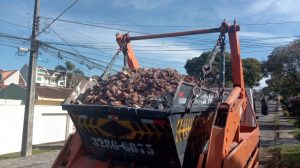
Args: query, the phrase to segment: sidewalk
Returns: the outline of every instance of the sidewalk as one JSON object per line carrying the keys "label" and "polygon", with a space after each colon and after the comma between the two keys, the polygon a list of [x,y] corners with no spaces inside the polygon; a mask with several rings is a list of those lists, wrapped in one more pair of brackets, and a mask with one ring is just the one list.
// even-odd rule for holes
{"label": "sidewalk", "polygon": [[276,162],[270,153],[266,152],[269,151],[267,150],[275,146],[282,145],[291,145],[300,144],[300,141],[294,138],[294,135],[290,132],[294,132],[295,128],[292,122],[288,121],[292,119],[288,117],[284,117],[282,110],[276,111],[276,106],[270,104],[269,109],[269,115],[264,116],[259,112],[257,112],[257,116],[259,116],[258,123],[259,121],[260,131],[260,144],[261,148],[260,153],[260,167],[265,167],[265,164],[266,166],[268,162]]}

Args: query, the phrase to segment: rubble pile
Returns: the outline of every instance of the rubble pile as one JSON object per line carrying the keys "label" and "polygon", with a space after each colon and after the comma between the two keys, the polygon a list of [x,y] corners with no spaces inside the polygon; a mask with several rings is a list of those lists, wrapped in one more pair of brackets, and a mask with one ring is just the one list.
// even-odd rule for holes
{"label": "rubble pile", "polygon": [[87,89],[85,93],[78,98],[77,102],[85,104],[97,104],[104,105],[121,106],[125,106],[139,108],[146,108],[163,110],[171,107],[171,103],[178,85],[181,80],[191,83],[195,85],[200,85],[200,81],[192,77],[188,76],[181,75],[174,69],[166,68],[168,69],[160,69],[148,68],[150,69],[140,68],[142,69],[124,70],[120,72],[115,75],[111,76],[106,80],[100,81],[91,89]]}

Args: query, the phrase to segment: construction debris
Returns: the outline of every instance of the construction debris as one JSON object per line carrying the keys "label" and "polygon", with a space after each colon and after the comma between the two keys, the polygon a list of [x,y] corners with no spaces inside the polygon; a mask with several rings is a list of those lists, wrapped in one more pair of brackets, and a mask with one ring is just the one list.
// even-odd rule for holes
{"label": "construction debris", "polygon": [[200,81],[190,76],[181,75],[174,69],[166,68],[168,69],[156,69],[152,68],[148,69],[143,68],[141,69],[123,70],[115,75],[111,76],[106,80],[99,81],[92,89],[87,89],[85,93],[77,99],[77,103],[90,104],[108,105],[117,106],[125,106],[137,108],[144,108],[157,109],[162,110],[170,108],[176,90],[179,82],[183,80],[187,82],[191,83],[195,85],[200,85]]}

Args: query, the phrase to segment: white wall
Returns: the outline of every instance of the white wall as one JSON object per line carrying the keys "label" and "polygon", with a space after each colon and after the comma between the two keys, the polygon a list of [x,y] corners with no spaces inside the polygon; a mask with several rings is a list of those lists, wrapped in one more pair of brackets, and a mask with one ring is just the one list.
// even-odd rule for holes
{"label": "white wall", "polygon": [[[34,120],[33,129],[33,144],[49,143],[50,142],[62,141],[66,139],[69,133],[72,133],[74,127],[68,116],[67,118],[67,112],[62,110],[60,106],[52,106],[36,105],[35,108]],[[24,105],[0,105],[0,155],[2,154],[20,151],[21,149],[22,133],[23,127],[24,109]],[[70,122],[69,128],[66,128],[67,119]]]}
{"label": "white wall", "polygon": [[22,104],[22,100],[8,99],[0,99],[0,105],[21,105]]}
{"label": "white wall", "polygon": [[4,85],[8,85],[12,83],[17,84],[19,84],[19,78],[20,74],[19,71],[17,71],[8,78],[4,81]]}

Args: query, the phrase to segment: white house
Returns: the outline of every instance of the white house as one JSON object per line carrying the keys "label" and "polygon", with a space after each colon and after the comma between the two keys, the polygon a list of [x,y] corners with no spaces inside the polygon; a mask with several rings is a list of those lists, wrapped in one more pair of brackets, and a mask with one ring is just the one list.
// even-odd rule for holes
{"label": "white house", "polygon": [[[65,75],[62,75],[58,72],[54,72],[56,71],[51,70],[38,66],[36,72],[36,85],[41,86],[58,87],[66,87],[66,79]],[[26,84],[27,82],[28,70],[28,66],[26,63],[20,70],[21,75],[26,79]],[[57,78],[58,76],[61,76],[58,81]]]}

